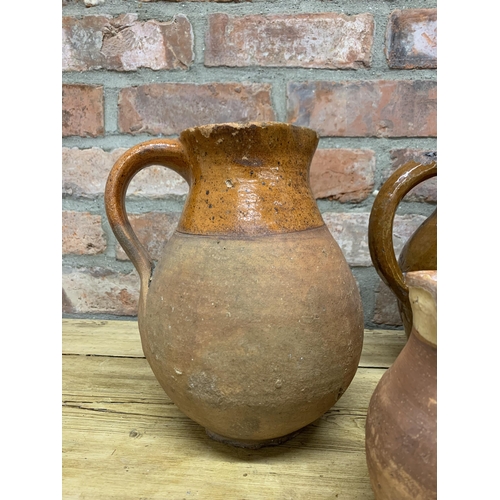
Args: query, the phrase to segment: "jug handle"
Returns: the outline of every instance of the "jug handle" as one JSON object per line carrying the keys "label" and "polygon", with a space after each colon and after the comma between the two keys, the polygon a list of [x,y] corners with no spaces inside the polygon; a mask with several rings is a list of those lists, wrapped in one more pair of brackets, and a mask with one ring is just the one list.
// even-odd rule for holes
{"label": "jug handle", "polygon": [[384,282],[393,292],[400,301],[404,303],[408,302],[409,291],[395,254],[393,240],[393,224],[397,208],[402,199],[410,190],[421,182],[437,175],[437,161],[425,165],[414,161],[410,161],[399,168],[392,174],[382,186],[374,201],[369,219],[368,234],[369,249],[373,265]]}
{"label": "jug handle", "polygon": [[138,271],[141,281],[141,288],[147,293],[154,266],[152,260],[147,251],[138,239],[131,226],[125,207],[125,197],[128,186],[134,176],[143,168],[154,165],[160,165],[170,168],[179,174],[190,184],[190,169],[183,146],[177,139],[156,139],[141,143],[127,150],[116,162],[110,172],[106,184],[104,197],[106,212],[110,225],[116,238]]}

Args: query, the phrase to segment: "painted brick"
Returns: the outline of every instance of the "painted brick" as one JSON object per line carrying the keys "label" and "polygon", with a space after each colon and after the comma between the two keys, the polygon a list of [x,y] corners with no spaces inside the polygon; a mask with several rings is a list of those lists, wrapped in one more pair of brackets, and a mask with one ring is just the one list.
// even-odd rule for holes
{"label": "painted brick", "polygon": [[72,17],[63,17],[62,65],[63,71],[84,71],[102,69],[121,71],[133,71],[139,68],[149,68],[155,70],[187,69],[194,60],[192,27],[186,16],[182,15],[175,16],[171,22],[160,22],[155,20],[137,21],[137,14],[124,14],[115,18],[108,16],[86,16],[80,19]]}
{"label": "painted brick", "polygon": [[[369,213],[347,213],[325,212],[322,215],[326,225],[339,245],[346,259],[350,266],[371,266],[372,263],[369,251],[368,240],[368,231]],[[414,214],[408,215],[396,215],[394,222],[393,239],[396,256],[398,256],[407,240],[427,217]]]}
{"label": "painted brick", "polygon": [[84,268],[71,268],[64,266],[62,274],[63,300],[63,313],[84,314],[107,314],[125,316],[137,316],[140,288],[140,282],[139,277],[135,270],[129,273],[121,273],[100,267]]}
{"label": "painted brick", "polygon": [[353,69],[370,66],[373,40],[374,23],[372,14],[360,14],[349,16],[338,13],[258,15],[250,15],[238,17],[220,13],[208,16],[209,25],[205,40],[205,66],[228,66],[233,67],[248,66],[301,67],[310,68]]}
{"label": "painted brick", "polygon": [[[107,178],[115,162],[127,149],[123,148],[116,149],[110,152],[106,152],[99,148],[84,149],[72,148],[62,148],[62,195],[68,197],[93,199],[103,195]],[[142,170],[134,178],[127,189],[127,196],[140,198],[157,199],[170,199],[179,200],[184,198],[188,191],[188,185],[182,177],[170,169],[159,166],[152,166]]]}
{"label": "painted brick", "polygon": [[102,219],[100,215],[95,215],[85,212],[62,211],[62,254],[90,255],[102,253],[106,250],[106,241],[105,234],[102,228]]}
{"label": "painted brick", "polygon": [[386,43],[385,52],[389,67],[396,69],[410,69],[437,68],[437,9],[407,9],[393,11],[390,16],[386,32]]}
{"label": "painted brick", "polygon": [[287,116],[288,122],[315,129],[321,136],[329,136],[362,137],[366,136],[383,137],[435,137],[437,130],[436,117],[437,105],[436,101],[437,93],[436,82],[428,80],[420,81],[395,80],[391,81],[367,81],[328,82],[324,81],[308,82],[292,82],[288,83],[287,108]]}
{"label": "painted brick", "polygon": [[64,84],[62,87],[62,133],[63,137],[70,136],[95,137],[104,135],[104,98],[102,86],[97,86],[74,84]]}
{"label": "painted brick", "polygon": [[[418,149],[395,149],[390,152],[392,162],[391,165],[383,169],[381,173],[381,182],[385,182],[392,173],[399,167],[412,160],[423,164],[427,164],[435,160],[437,156],[435,151],[429,151]],[[411,201],[437,203],[437,176],[423,182],[414,188],[404,197],[403,201]]]}
{"label": "painted brick", "polygon": [[310,183],[313,194],[317,198],[327,198],[344,202],[359,202],[367,198],[374,189],[375,155],[374,151],[358,149],[318,149],[313,158],[310,171]]}
{"label": "painted brick", "polygon": [[271,121],[275,119],[270,93],[271,88],[270,84],[245,84],[231,83],[193,84],[163,83],[122,89],[119,96],[119,126],[121,133],[140,134],[147,133],[155,135],[162,134],[168,135],[180,133],[184,129],[198,125],[228,122]]}
{"label": "painted brick", "polygon": [[390,289],[380,280],[379,281],[378,286],[375,292],[375,303],[372,321],[378,325],[397,326],[402,326],[402,322],[398,308],[396,297]]}
{"label": "painted brick", "polygon": [[[157,261],[161,255],[162,250],[164,245],[176,229],[180,217],[180,213],[170,213],[151,212],[142,214],[129,214],[129,220],[140,242],[143,244],[152,260]],[[119,260],[129,260],[120,244],[116,242],[116,258]]]}

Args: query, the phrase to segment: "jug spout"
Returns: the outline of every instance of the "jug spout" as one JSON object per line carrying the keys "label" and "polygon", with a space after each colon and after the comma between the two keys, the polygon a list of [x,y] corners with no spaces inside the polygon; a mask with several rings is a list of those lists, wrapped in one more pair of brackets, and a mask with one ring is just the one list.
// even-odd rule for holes
{"label": "jug spout", "polygon": [[191,234],[210,234],[214,235],[235,234],[249,235],[292,232],[322,226],[323,222],[309,185],[309,168],[318,143],[318,134],[310,129],[277,122],[254,122],[243,124],[232,123],[202,126],[188,129],[181,133],[180,140],[184,147],[191,167],[191,189],[178,227],[179,231]]}

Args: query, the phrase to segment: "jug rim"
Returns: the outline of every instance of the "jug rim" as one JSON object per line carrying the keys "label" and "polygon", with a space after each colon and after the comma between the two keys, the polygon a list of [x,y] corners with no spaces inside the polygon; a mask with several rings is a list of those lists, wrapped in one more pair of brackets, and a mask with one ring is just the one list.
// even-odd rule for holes
{"label": "jug rim", "polygon": [[245,130],[257,127],[262,128],[272,128],[277,129],[281,128],[293,130],[293,129],[315,134],[319,140],[319,133],[315,130],[308,127],[301,126],[285,122],[275,121],[245,121],[243,122],[219,122],[207,124],[186,128],[180,133],[180,137],[186,134],[191,134],[198,131],[207,138],[214,132],[231,129],[238,130]]}
{"label": "jug rim", "polygon": [[437,303],[437,270],[417,270],[415,271],[410,271],[403,273],[404,278],[406,283],[409,288],[421,288],[429,292]]}

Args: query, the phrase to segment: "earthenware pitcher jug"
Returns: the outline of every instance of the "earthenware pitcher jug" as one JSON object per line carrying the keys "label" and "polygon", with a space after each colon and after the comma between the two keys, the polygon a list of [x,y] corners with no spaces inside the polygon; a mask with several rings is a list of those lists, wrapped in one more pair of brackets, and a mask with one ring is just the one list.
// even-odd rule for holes
{"label": "earthenware pitcher jug", "polygon": [[[362,305],[356,283],[343,254],[324,223],[309,186],[309,167],[318,142],[318,135],[313,130],[281,123],[260,123],[207,125],[184,130],[177,140],[158,139],[139,144],[125,152],[109,173],[105,194],[107,216],[114,233],[140,275],[141,287],[138,321],[144,353],[159,383],[181,411],[204,427],[212,438],[238,446],[253,447],[279,443],[318,418],[332,406],[348,387],[355,374],[362,347],[363,331]],[[162,255],[155,265],[134,233],[125,210],[126,187],[136,173],[148,165],[163,165],[180,174],[189,183],[189,191],[177,229],[165,245]]]}
{"label": "earthenware pitcher jug", "polygon": [[437,271],[418,271],[405,274],[413,316],[412,331],[407,343],[393,364],[381,378],[370,400],[366,423],[366,455],[371,484],[377,500],[431,500],[437,498],[437,288]]}
{"label": "earthenware pitcher jug", "polygon": [[435,161],[426,164],[410,161],[399,168],[385,181],[374,201],[370,215],[368,233],[369,248],[373,265],[384,283],[390,288],[397,298],[400,314],[407,337],[412,329],[412,310],[410,305],[408,288],[402,273],[421,270],[437,270],[437,209],[426,219],[408,240],[397,259],[395,253],[393,243],[393,223],[397,207],[405,195],[413,188],[422,182],[437,175],[437,165]]}

